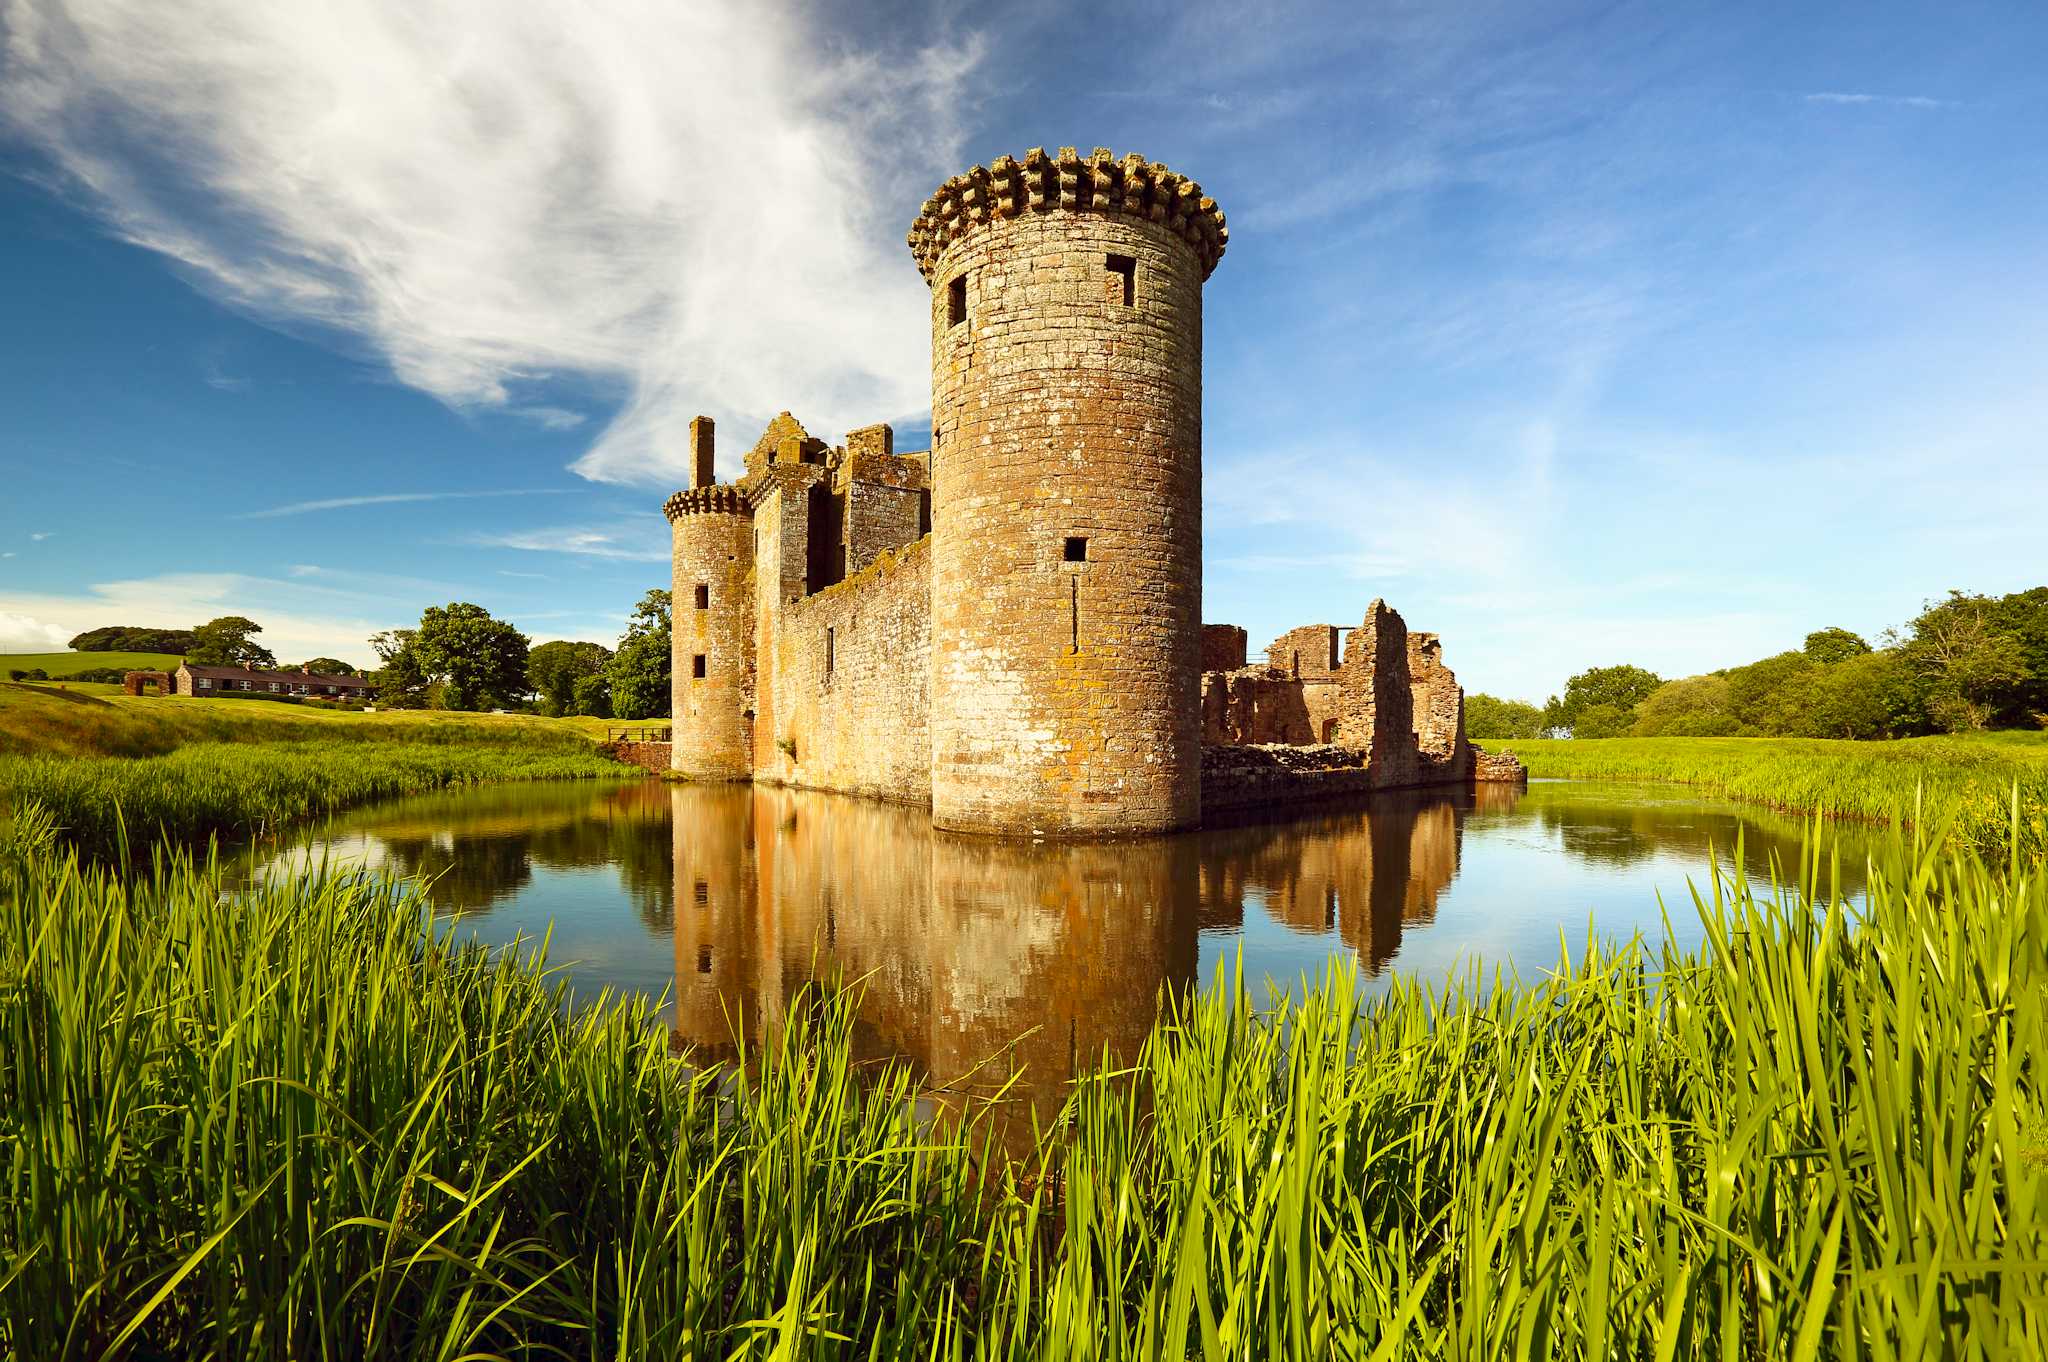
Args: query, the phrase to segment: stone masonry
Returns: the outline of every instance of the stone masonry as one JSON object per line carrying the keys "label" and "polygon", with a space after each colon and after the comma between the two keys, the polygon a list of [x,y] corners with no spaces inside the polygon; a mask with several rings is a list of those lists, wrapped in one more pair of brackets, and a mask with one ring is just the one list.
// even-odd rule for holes
{"label": "stone masonry", "polygon": [[933,449],[898,454],[889,425],[866,426],[831,447],[784,411],[747,453],[738,482],[716,483],[712,422],[692,423],[691,488],[671,496],[675,633],[673,769],[684,775],[840,790],[928,806],[938,827],[996,834],[1079,836],[1169,831],[1201,819],[1206,744],[1339,744],[1377,785],[1470,779],[1459,694],[1431,635],[1410,640],[1398,616],[1376,601],[1360,631],[1311,626],[1273,644],[1266,669],[1247,669],[1244,630],[1201,623],[1201,290],[1228,243],[1222,213],[1193,181],[1139,157],[1063,150],[1000,158],[943,184],[910,229],[910,250],[932,289]]}

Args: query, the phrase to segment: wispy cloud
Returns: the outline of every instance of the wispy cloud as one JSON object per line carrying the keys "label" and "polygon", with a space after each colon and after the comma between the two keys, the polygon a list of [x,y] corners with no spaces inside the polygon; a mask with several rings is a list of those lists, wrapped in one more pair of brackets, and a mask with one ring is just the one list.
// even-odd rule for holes
{"label": "wispy cloud", "polygon": [[1803,98],[1807,103],[1841,105],[1880,105],[1926,109],[1952,108],[1960,107],[1960,102],[1919,95],[1895,95],[1861,92],[1822,91],[1804,94]]}
{"label": "wispy cloud", "polygon": [[567,431],[584,425],[588,418],[582,413],[558,407],[538,405],[514,408],[512,413],[534,423],[544,429],[552,431]]}
{"label": "wispy cloud", "polygon": [[649,536],[628,531],[581,528],[561,528],[499,534],[477,534],[464,541],[475,546],[505,548],[535,552],[550,552],[629,561],[666,562],[670,556],[666,550],[652,544],[642,548],[635,540],[646,541]]}
{"label": "wispy cloud", "polygon": [[259,519],[292,516],[332,510],[384,505],[466,499],[527,496],[564,495],[568,489],[513,489],[464,492],[424,492],[379,494],[311,500],[239,514],[235,519]]}
{"label": "wispy cloud", "polygon": [[624,385],[625,406],[575,466],[593,479],[669,482],[683,473],[686,420],[701,410],[743,426],[789,407],[825,433],[917,412],[927,395],[927,292],[902,245],[905,211],[959,163],[959,119],[984,49],[978,36],[947,38],[944,24],[872,25],[864,37],[817,32],[824,11],[794,3],[481,0],[427,8],[359,0],[310,7],[210,0],[169,7],[150,0],[0,0],[7,67],[0,116],[45,153],[126,239],[177,259],[214,294],[256,313],[359,336],[383,356],[399,380],[461,408],[529,409],[538,380],[560,374]]}
{"label": "wispy cloud", "polygon": [[32,532],[29,537],[32,542],[42,542],[54,537],[54,532]]}
{"label": "wispy cloud", "polygon": [[206,385],[219,391],[237,393],[249,390],[252,385],[252,380],[244,376],[231,375],[215,365],[210,364],[203,376],[203,381]]}
{"label": "wispy cloud", "polygon": [[547,581],[554,580],[553,574],[499,569],[496,575],[511,578]]}

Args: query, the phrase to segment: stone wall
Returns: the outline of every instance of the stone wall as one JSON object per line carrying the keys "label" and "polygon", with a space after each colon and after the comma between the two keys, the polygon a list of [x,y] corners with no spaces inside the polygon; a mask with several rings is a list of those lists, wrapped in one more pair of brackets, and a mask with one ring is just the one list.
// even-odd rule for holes
{"label": "stone wall", "polygon": [[1318,740],[1306,703],[1303,684],[1273,668],[1244,668],[1234,671],[1205,671],[1202,680],[1202,737],[1204,744],[1309,744]]}
{"label": "stone wall", "polygon": [[928,538],[879,555],[860,572],[820,592],[779,601],[760,641],[760,715],[755,746],[757,779],[919,803],[931,798],[929,707],[931,546]]}
{"label": "stone wall", "polygon": [[1440,638],[1434,633],[1411,633],[1408,638],[1408,664],[1418,757],[1426,777],[1442,781],[1462,781],[1469,778],[1471,756],[1464,729],[1463,693],[1450,669],[1443,664]]}
{"label": "stone wall", "polygon": [[1243,669],[1247,664],[1247,633],[1243,628],[1229,624],[1217,625],[1204,624],[1202,628],[1201,645],[1201,668],[1204,673],[1216,671],[1232,671]]}
{"label": "stone wall", "polygon": [[614,741],[599,744],[599,750],[613,760],[638,767],[657,774],[668,773],[672,768],[672,742],[630,742]]}
{"label": "stone wall", "polygon": [[[1127,174],[1104,154],[1088,162],[1065,153],[1000,162],[948,184],[912,230],[913,247],[932,287],[933,433],[933,808],[940,827],[1001,832],[1130,832],[1188,827],[1199,815],[1202,284],[1221,247],[1191,223],[1216,224],[1209,210],[1183,211],[1176,176],[1138,161]],[[1146,206],[1162,194],[1156,220]]]}
{"label": "stone wall", "polygon": [[1417,784],[1419,766],[1408,664],[1407,630],[1400,616],[1377,598],[1368,605],[1362,624],[1345,641],[1339,687],[1342,694],[1335,741],[1369,751],[1375,785],[1383,789]]}
{"label": "stone wall", "polygon": [[1477,747],[1471,747],[1472,765],[1472,779],[1478,784],[1496,784],[1527,785],[1528,769],[1511,753],[1489,753]]}

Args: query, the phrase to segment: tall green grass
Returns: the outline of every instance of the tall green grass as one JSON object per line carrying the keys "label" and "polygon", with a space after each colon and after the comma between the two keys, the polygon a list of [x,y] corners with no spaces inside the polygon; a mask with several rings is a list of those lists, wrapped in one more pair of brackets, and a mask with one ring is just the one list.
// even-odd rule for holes
{"label": "tall green grass", "polygon": [[262,744],[199,743],[151,758],[0,757],[0,788],[13,800],[34,802],[54,816],[64,836],[94,856],[113,855],[124,823],[142,846],[158,838],[188,843],[210,836],[251,837],[293,822],[388,797],[492,781],[618,777],[636,773],[574,737],[554,744],[500,743],[472,733],[468,739],[423,728],[419,737],[400,742],[342,738]]}
{"label": "tall green grass", "polygon": [[1995,857],[2008,849],[2010,794],[2018,786],[2026,813],[2018,825],[2019,849],[2031,856],[2048,855],[2048,734],[2002,733],[1880,742],[1762,738],[1654,738],[1573,740],[1501,740],[1484,743],[1490,749],[1515,752],[1536,777],[1673,781],[1697,786],[1711,793],[1782,810],[1887,823],[1920,818],[1944,824],[1958,842]]}
{"label": "tall green grass", "polygon": [[813,995],[743,1073],[691,1067],[641,1001],[568,1012],[537,954],[457,947],[409,889],[317,875],[232,896],[216,868],[168,854],[131,881],[80,862],[33,810],[0,860],[0,1342],[21,1357],[1339,1357],[2033,1357],[2048,1351],[2048,1231],[2039,1056],[2048,1052],[2048,888],[2039,865],[1940,852],[1936,827],[1879,858],[1860,911],[1845,908],[1818,856],[1781,887],[1706,875],[1699,951],[1599,946],[1540,981],[1405,982],[1369,1003],[1342,967],[1288,1001],[1259,1005],[1235,976],[1166,1009],[1141,1055],[1088,1076],[1021,1164],[992,1156],[986,1107],[944,1126],[923,1121],[903,1069],[857,1070],[846,1001]]}

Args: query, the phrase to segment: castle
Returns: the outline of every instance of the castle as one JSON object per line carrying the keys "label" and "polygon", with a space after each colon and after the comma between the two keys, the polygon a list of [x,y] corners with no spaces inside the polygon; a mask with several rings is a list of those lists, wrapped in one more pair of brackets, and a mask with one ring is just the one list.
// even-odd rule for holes
{"label": "castle", "polygon": [[785,411],[751,448],[735,483],[716,482],[712,421],[691,423],[691,486],[666,500],[673,541],[673,770],[695,778],[758,780],[927,804],[938,828],[1000,834],[1081,836],[1175,831],[1221,809],[1320,794],[1473,780],[1476,759],[1462,732],[1462,698],[1432,635],[1414,635],[1379,601],[1346,640],[1330,625],[1293,630],[1272,646],[1265,668],[1246,668],[1243,630],[1201,624],[1201,290],[1228,244],[1224,215],[1195,182],[1139,157],[1065,150],[999,158],[944,183],[910,228],[909,246],[932,291],[932,448],[899,454],[888,425],[869,426],[828,447]]}

